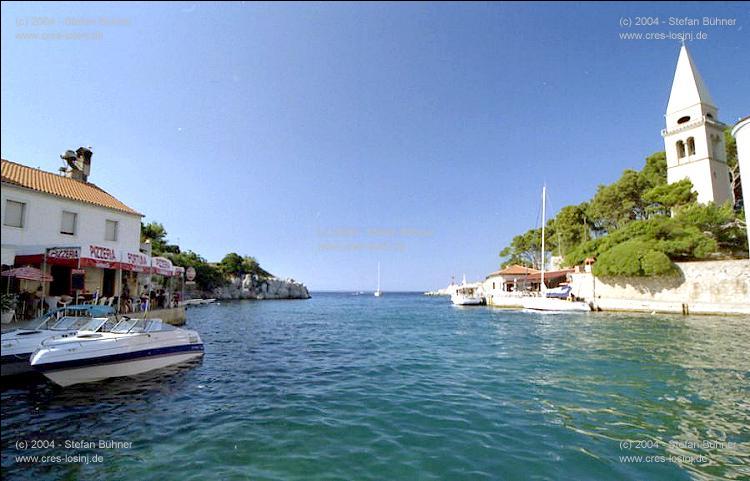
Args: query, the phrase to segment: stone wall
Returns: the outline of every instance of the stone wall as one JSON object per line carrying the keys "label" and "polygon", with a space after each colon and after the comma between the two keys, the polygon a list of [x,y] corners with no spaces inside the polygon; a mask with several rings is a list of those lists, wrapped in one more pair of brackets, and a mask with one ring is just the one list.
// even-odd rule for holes
{"label": "stone wall", "polygon": [[655,312],[685,312],[693,314],[750,314],[750,260],[730,260],[726,261],[714,261],[677,263],[679,274],[673,277],[635,278],[597,278],[589,273],[571,274],[573,293],[594,303],[598,309]]}
{"label": "stone wall", "polygon": [[126,316],[133,318],[144,318],[144,316],[150,319],[160,319],[169,324],[180,326],[185,324],[186,315],[184,307],[179,307],[177,308],[149,310],[148,312],[138,312],[123,314]]}

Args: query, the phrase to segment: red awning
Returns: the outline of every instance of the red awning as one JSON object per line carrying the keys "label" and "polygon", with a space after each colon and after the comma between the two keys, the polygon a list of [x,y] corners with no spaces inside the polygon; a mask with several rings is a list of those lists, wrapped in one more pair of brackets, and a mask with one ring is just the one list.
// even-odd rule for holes
{"label": "red awning", "polygon": [[172,263],[169,259],[162,257],[152,257],[151,262],[152,273],[164,276],[174,276],[174,268]]}
{"label": "red awning", "polygon": [[[572,269],[565,269],[567,270],[553,271],[545,272],[544,278],[545,282],[562,278],[562,279],[566,278],[569,273],[573,273],[575,271]],[[530,274],[525,280],[529,282],[540,282],[541,273],[537,273],[535,274]]]}
{"label": "red awning", "polygon": [[125,270],[142,273],[151,273],[151,260],[149,256],[139,252],[136,253],[132,252],[124,252],[121,259],[120,265],[123,270]]}
{"label": "red awning", "polygon": [[75,268],[79,266],[82,267],[94,267],[108,269],[115,269],[120,268],[120,260],[119,255],[116,249],[110,247],[89,244],[82,246],[54,247],[43,249],[41,253],[37,253],[21,255],[17,255],[15,259],[15,264],[31,264],[40,265],[45,262],[50,265],[61,265]]}

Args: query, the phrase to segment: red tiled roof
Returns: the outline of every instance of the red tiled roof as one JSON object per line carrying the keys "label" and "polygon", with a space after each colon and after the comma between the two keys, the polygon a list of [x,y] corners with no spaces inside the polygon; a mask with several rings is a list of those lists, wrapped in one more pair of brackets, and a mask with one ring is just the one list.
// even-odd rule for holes
{"label": "red tiled roof", "polygon": [[486,277],[491,277],[500,275],[513,276],[519,276],[535,274],[541,272],[535,269],[519,265],[512,265],[500,270],[492,273]]}
{"label": "red tiled roof", "polygon": [[77,180],[20,164],[2,159],[2,182],[76,201],[82,202],[123,212],[129,214],[143,216],[94,184]]}

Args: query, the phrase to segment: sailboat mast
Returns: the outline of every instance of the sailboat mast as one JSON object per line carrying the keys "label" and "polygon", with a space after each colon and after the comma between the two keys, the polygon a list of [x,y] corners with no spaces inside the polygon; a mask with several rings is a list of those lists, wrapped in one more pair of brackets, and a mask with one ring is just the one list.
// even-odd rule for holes
{"label": "sailboat mast", "polygon": [[380,289],[380,262],[378,262],[378,277],[377,290],[379,293]]}
{"label": "sailboat mast", "polygon": [[541,265],[540,292],[544,291],[546,287],[544,280],[545,268],[545,235],[546,213],[546,185],[544,183],[542,193],[542,221],[541,244],[541,259],[540,261]]}

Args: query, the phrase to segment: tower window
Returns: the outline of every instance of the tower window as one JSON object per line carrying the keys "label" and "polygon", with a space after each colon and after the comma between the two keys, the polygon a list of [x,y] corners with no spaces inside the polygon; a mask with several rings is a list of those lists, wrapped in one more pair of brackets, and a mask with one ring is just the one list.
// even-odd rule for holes
{"label": "tower window", "polygon": [[693,137],[689,137],[687,141],[687,150],[688,156],[696,155],[695,154],[695,142]]}
{"label": "tower window", "polygon": [[677,155],[678,159],[684,158],[685,156],[685,146],[684,142],[680,140],[676,144]]}
{"label": "tower window", "polygon": [[713,120],[714,118],[713,114],[709,113],[705,115],[707,116],[706,117],[709,119]]}
{"label": "tower window", "polygon": [[679,124],[683,124],[686,123],[690,121],[690,116],[684,116],[677,120],[678,125]]}

